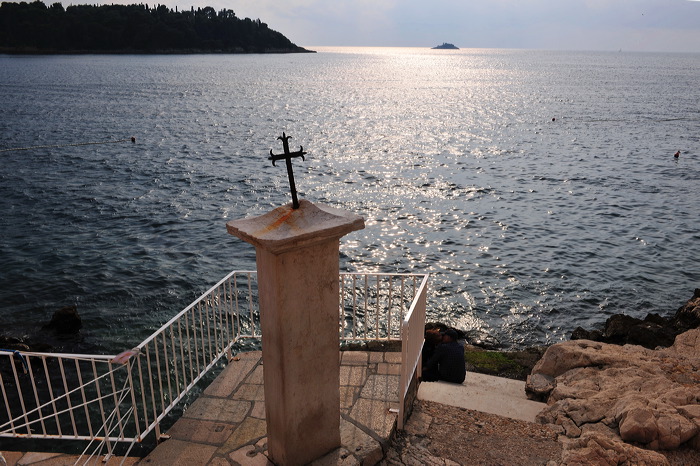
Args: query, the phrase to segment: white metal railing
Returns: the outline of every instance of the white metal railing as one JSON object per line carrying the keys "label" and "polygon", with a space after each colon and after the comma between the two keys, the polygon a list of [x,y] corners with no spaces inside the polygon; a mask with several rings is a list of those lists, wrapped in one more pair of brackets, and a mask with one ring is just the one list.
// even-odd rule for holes
{"label": "white metal railing", "polygon": [[45,438],[94,441],[109,457],[114,442],[139,442],[154,429],[160,437],[159,423],[199,380],[242,338],[260,338],[255,272],[232,272],[136,347],[117,355],[86,355],[28,353],[0,350],[0,384],[4,405],[0,412],[0,437]]}
{"label": "white metal railing", "polygon": [[[6,402],[2,416],[1,436],[36,438],[50,438],[59,437],[80,440],[86,440],[112,435],[103,431],[103,426],[110,424],[104,414],[114,412],[115,400],[119,399],[124,390],[116,382],[115,372],[125,372],[120,364],[112,364],[111,356],[38,353],[1,350],[0,355],[0,385],[3,398]],[[101,413],[102,420],[96,421],[90,411]]]}
{"label": "white metal railing", "polygon": [[422,350],[424,345],[425,321],[428,286],[428,275],[424,275],[408,313],[403,319],[401,328],[402,350],[402,360],[399,384],[399,413],[397,425],[398,429],[402,429],[406,418],[406,398],[413,382],[413,376],[421,377]]}
{"label": "white metal railing", "polygon": [[427,275],[406,274],[348,273],[340,273],[340,341],[358,341],[389,340],[400,341],[402,337],[402,323],[412,304],[418,294],[421,283]]}
{"label": "white metal railing", "polygon": [[[115,442],[140,442],[153,430],[160,437],[160,422],[225,354],[231,357],[231,350],[241,339],[261,337],[255,272],[232,272],[135,348],[117,355],[86,355],[24,352],[0,350],[0,389],[4,403],[0,410],[0,437],[87,440],[97,443],[96,454],[111,456]],[[402,367],[399,398],[401,408],[420,358],[422,344],[428,275],[342,273],[339,278],[339,332],[341,341],[403,340]],[[400,427],[403,422],[403,411],[400,407]]]}
{"label": "white metal railing", "polygon": [[230,350],[241,338],[260,338],[259,312],[257,306],[255,272],[232,272],[194,302],[187,307],[133,350],[139,357],[126,363],[132,365],[129,372],[133,388],[132,404],[142,410],[136,413],[138,441],[154,428],[160,437],[159,423],[172,409],[206,374],[225,355],[231,357]]}
{"label": "white metal railing", "polygon": [[400,340],[402,349],[398,399],[399,403],[398,428],[402,430],[406,417],[406,399],[415,377],[421,375],[421,356],[423,347],[428,284],[428,275],[408,274],[341,273],[340,278],[340,341]]}

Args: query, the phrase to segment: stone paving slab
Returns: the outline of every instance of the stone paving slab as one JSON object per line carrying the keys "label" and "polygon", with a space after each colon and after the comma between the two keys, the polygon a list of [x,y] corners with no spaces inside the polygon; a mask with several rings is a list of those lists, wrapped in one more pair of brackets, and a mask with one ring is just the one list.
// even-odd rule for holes
{"label": "stone paving slab", "polygon": [[252,409],[250,413],[250,416],[256,418],[265,420],[266,417],[264,401],[255,401]]}
{"label": "stone paving slab", "polygon": [[251,402],[246,400],[214,398],[200,396],[185,412],[182,417],[189,418],[234,423],[242,422],[249,413],[252,406]]}
{"label": "stone paving slab", "polygon": [[381,354],[385,355],[384,356],[384,362],[395,364],[401,364],[401,360],[402,354],[399,352],[386,352]]}
{"label": "stone paving slab", "polygon": [[400,375],[400,368],[401,370],[400,364],[392,363],[382,362],[377,364],[377,374],[383,374]]}
{"label": "stone paving slab", "polygon": [[355,402],[359,397],[360,392],[362,387],[348,386],[340,386],[340,398],[341,412],[351,409]]}
{"label": "stone paving slab", "polygon": [[364,385],[360,395],[362,398],[383,400],[392,401],[398,401],[398,395],[399,375],[375,374],[368,377]]}
{"label": "stone paving slab", "polygon": [[368,368],[365,366],[359,366],[351,365],[349,366],[341,366],[340,371],[340,385],[343,386],[349,385],[352,386],[362,386],[367,379],[368,373]]}
{"label": "stone paving slab", "polygon": [[226,455],[248,444],[254,443],[266,435],[266,421],[250,417],[244,420],[236,429],[229,438],[224,441],[220,446],[217,453]]}
{"label": "stone paving slab", "polygon": [[369,361],[369,356],[368,352],[360,351],[347,351],[341,353],[341,365],[358,365],[367,366]]}
{"label": "stone paving slab", "polygon": [[274,466],[264,454],[265,446],[262,440],[253,445],[247,445],[231,453],[225,458],[217,458],[217,461],[210,463],[213,466],[227,466],[231,464],[228,460],[230,460],[237,464],[248,466]]}
{"label": "stone paving slab", "polygon": [[145,464],[177,466],[207,465],[217,450],[217,446],[198,443],[191,441],[186,441],[174,439],[169,439],[162,443],[147,456],[141,463]]}
{"label": "stone paving slab", "polygon": [[398,408],[398,400],[393,402],[382,400],[376,400],[360,398],[354,405],[350,412],[350,417],[358,424],[362,425],[368,430],[373,432],[377,438],[389,440],[392,436],[395,426]]}
{"label": "stone paving slab", "polygon": [[384,455],[382,444],[370,435],[348,420],[341,418],[340,430],[342,447],[349,452],[354,452],[357,458],[362,458],[362,464],[374,464],[382,459]]}
{"label": "stone paving slab", "polygon": [[253,384],[245,383],[240,385],[240,389],[231,396],[232,399],[237,400],[264,401],[264,386],[261,384]]}
{"label": "stone paving slab", "polygon": [[217,445],[223,443],[232,435],[234,428],[233,424],[185,418],[183,417],[168,430],[168,435],[173,439],[187,441],[191,441],[196,443]]}
{"label": "stone paving slab", "polygon": [[256,351],[241,354],[228,363],[222,372],[204,391],[204,396],[227,397],[234,393],[242,381],[248,377],[253,369],[259,365],[262,359],[262,352]]}

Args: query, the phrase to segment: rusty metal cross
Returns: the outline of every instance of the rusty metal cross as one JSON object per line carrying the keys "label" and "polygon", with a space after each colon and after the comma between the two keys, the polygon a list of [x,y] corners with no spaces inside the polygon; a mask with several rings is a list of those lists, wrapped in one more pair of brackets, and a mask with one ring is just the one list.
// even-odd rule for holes
{"label": "rusty metal cross", "polygon": [[273,154],[272,150],[270,150],[270,157],[267,159],[272,161],[272,165],[275,166],[275,161],[284,159],[286,162],[287,171],[289,180],[293,203],[293,209],[298,209],[299,205],[294,179],[293,171],[291,162],[291,158],[296,157],[300,157],[304,160],[304,155],[307,153],[303,151],[303,147],[301,145],[299,151],[291,153],[289,150],[288,140],[292,137],[287,135],[283,132],[283,136],[276,138],[282,140],[283,144],[284,154]]}

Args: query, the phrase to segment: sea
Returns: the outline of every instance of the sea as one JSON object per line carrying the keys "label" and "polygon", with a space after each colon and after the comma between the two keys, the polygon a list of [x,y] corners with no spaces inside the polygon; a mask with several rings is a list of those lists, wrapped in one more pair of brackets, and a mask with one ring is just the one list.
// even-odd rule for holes
{"label": "sea", "polygon": [[56,309],[75,305],[83,321],[78,351],[113,354],[133,347],[230,271],[255,269],[254,247],[226,233],[226,221],[265,213],[291,201],[285,165],[272,166],[267,156],[282,149],[278,136],[287,133],[292,151],[302,147],[307,156],[293,161],[298,197],[363,215],[367,227],[341,239],[341,269],[348,272],[430,273],[428,320],[444,322],[467,332],[476,341],[491,342],[509,350],[567,340],[575,327],[595,328],[616,312],[642,318],[648,313],[673,314],[700,286],[700,85],[700,54],[472,49],[309,47],[319,53],[279,55],[102,55],[0,56],[0,334],[38,337]]}

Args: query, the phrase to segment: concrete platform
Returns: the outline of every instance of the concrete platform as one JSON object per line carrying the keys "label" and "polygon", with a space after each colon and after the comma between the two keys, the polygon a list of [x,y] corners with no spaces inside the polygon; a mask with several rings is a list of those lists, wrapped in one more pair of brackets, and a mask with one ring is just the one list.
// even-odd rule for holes
{"label": "concrete platform", "polygon": [[[216,466],[237,465],[272,465],[267,459],[266,429],[263,380],[262,352],[241,353],[231,362],[194,403],[186,409],[183,415],[168,431],[169,439],[161,443],[145,458],[127,458],[125,465],[187,466],[208,465]],[[317,466],[344,465],[374,465],[382,459],[395,432],[398,406],[398,389],[401,352],[340,352],[341,447],[312,463]],[[60,466],[74,463],[78,458],[70,455],[50,453],[3,452],[9,466],[22,465]],[[111,458],[108,465],[118,465],[123,458]],[[89,464],[101,464],[101,458],[93,458]]]}
{"label": "concrete platform", "polygon": [[421,382],[417,395],[418,399],[497,415],[530,422],[535,422],[535,416],[546,407],[545,403],[528,400],[525,393],[525,382],[476,373],[468,372],[464,384],[458,384],[443,382]]}

